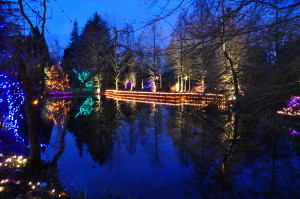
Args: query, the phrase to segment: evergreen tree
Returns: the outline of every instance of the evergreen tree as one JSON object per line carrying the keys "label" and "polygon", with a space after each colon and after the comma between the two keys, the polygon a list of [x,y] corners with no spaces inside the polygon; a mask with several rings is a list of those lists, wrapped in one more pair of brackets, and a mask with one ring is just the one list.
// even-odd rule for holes
{"label": "evergreen tree", "polygon": [[69,88],[69,82],[68,75],[65,75],[63,72],[62,68],[58,65],[55,66],[53,65],[50,70],[46,73],[47,77],[47,84],[48,88],[54,90],[63,91],[66,89],[64,88]]}
{"label": "evergreen tree", "polygon": [[16,69],[13,67],[11,67],[11,58],[13,57],[13,53],[12,52],[14,51],[16,44],[15,46],[16,39],[12,39],[18,35],[19,35],[20,31],[20,26],[16,23],[14,22],[17,20],[16,15],[18,11],[18,10],[13,8],[13,7],[16,3],[12,1],[2,0],[0,0],[0,63],[1,67],[0,70],[10,70],[10,72],[14,71]]}
{"label": "evergreen tree", "polygon": [[113,83],[112,79],[113,71],[112,67],[109,68],[107,64],[99,72],[99,67],[101,67],[101,62],[109,57],[106,57],[111,53],[110,44],[110,34],[107,22],[96,12],[88,21],[83,30],[79,38],[78,47],[76,57],[76,62],[78,65],[77,71],[81,72],[80,69],[82,70],[86,69],[92,74],[98,70],[98,75],[94,76],[94,80],[106,88]]}
{"label": "evergreen tree", "polygon": [[73,31],[72,29],[71,35],[70,42],[68,46],[64,51],[63,59],[62,63],[62,67],[66,73],[70,75],[70,78],[72,85],[76,85],[75,84],[76,81],[71,81],[76,79],[76,75],[72,72],[75,67],[76,69],[76,56],[78,53],[77,49],[79,37],[79,33],[78,24],[77,20],[75,20],[73,26]]}

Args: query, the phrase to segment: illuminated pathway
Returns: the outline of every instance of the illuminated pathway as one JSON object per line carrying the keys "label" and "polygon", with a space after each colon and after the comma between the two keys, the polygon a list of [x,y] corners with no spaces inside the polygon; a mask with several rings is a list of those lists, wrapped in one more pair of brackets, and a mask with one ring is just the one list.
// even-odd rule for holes
{"label": "illuminated pathway", "polygon": [[187,105],[205,107],[211,104],[217,104],[220,110],[227,110],[227,101],[223,94],[217,94],[207,93],[204,95],[196,93],[181,93],[159,92],[154,92],[134,91],[106,90],[105,94],[107,99],[111,99],[127,101],[131,101],[145,103],[152,103],[164,105],[170,105],[172,106]]}

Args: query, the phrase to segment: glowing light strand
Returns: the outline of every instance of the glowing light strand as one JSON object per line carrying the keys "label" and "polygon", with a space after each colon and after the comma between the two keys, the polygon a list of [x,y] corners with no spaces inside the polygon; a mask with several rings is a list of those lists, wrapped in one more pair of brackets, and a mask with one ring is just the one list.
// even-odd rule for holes
{"label": "glowing light strand", "polygon": [[70,111],[71,101],[62,100],[60,101],[50,102],[49,106],[48,107],[48,115],[49,119],[53,121],[55,125],[61,128],[63,128],[65,121],[65,119],[69,111]]}
{"label": "glowing light strand", "polygon": [[[5,125],[7,129],[7,130],[12,131],[16,141],[20,143],[25,143],[25,139],[20,136],[19,134],[20,124],[19,126],[19,121],[25,119],[23,114],[21,110],[21,106],[24,104],[25,98],[23,90],[18,82],[14,82],[9,79],[7,75],[3,74],[0,74],[0,108]],[[40,147],[47,147],[48,145],[42,143],[41,142]],[[30,145],[27,145],[27,148],[30,148]]]}
{"label": "glowing light strand", "polygon": [[8,130],[13,132],[14,135],[16,139],[16,141],[20,142],[24,142],[25,141],[19,134],[19,119],[24,119],[24,117],[21,111],[21,106],[24,102],[25,100],[24,93],[21,88],[20,84],[17,82],[10,81],[7,75],[1,74],[0,77],[0,99],[1,107],[6,107],[6,109],[3,108],[1,112],[2,112],[4,118],[4,122]]}
{"label": "glowing light strand", "polygon": [[143,90],[151,90],[153,82],[151,81],[153,80],[149,80],[148,83],[148,85],[143,87]]}
{"label": "glowing light strand", "polygon": [[[90,74],[90,73],[86,71],[82,71],[81,73],[77,71],[74,69],[73,70],[78,76],[79,81],[82,83],[83,83],[89,78]],[[93,81],[90,81],[88,82],[84,85],[88,88],[92,87],[93,83]]]}
{"label": "glowing light strand", "polygon": [[132,101],[144,103],[152,103],[164,105],[175,105],[173,106],[188,105],[205,107],[213,103],[217,103],[219,110],[225,110],[228,108],[227,105],[228,100],[225,99],[224,95],[221,94],[207,93],[205,95],[201,95],[194,93],[188,93],[180,94],[176,93],[158,92],[154,93],[152,92],[138,91],[134,91],[106,90],[105,94],[107,99],[111,99],[128,101]]}
{"label": "glowing light strand", "polygon": [[287,108],[283,108],[283,110],[279,111],[276,112],[279,114],[290,116],[300,116],[300,97],[296,96],[292,97],[288,102],[288,106],[290,107]]}
{"label": "glowing light strand", "polygon": [[300,132],[293,129],[289,128],[289,133],[292,135],[300,135]]}
{"label": "glowing light strand", "polygon": [[48,78],[47,79],[47,85],[49,89],[53,89],[60,90],[64,91],[66,89],[64,88],[69,88],[69,82],[68,75],[66,75],[64,74],[62,69],[58,63],[56,66],[53,65],[50,70],[46,74]]}
{"label": "glowing light strand", "polygon": [[53,92],[48,93],[51,95],[66,95],[73,94],[73,92],[59,91],[55,91]]}
{"label": "glowing light strand", "polygon": [[76,118],[81,115],[87,116],[92,112],[93,108],[94,101],[93,101],[92,97],[88,97],[84,103],[80,106],[80,110],[79,111],[76,115],[75,118]]}
{"label": "glowing light strand", "polygon": [[125,88],[131,88],[131,80],[128,80],[125,85]]}

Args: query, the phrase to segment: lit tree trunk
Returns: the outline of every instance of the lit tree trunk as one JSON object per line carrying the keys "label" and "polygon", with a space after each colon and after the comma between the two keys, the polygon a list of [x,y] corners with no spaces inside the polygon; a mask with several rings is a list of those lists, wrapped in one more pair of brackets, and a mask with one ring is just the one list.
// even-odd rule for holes
{"label": "lit tree trunk", "polygon": [[232,77],[233,77],[234,89],[234,95],[236,100],[235,104],[235,108],[236,110],[239,106],[239,86],[237,73],[234,67],[234,63],[229,54],[226,48],[226,41],[225,37],[226,27],[226,23],[224,7],[224,1],[222,1],[222,11],[223,17],[222,34],[221,33],[223,52],[226,59],[229,64],[230,69]]}
{"label": "lit tree trunk", "polygon": [[185,76],[185,77],[184,81],[185,79],[184,88],[184,92],[186,92],[187,84],[187,76]]}
{"label": "lit tree trunk", "polygon": [[180,79],[180,92],[183,92],[183,76],[181,74]]}
{"label": "lit tree trunk", "polygon": [[181,33],[180,38],[180,92],[183,92],[183,32],[182,23],[180,26],[180,33],[181,31],[180,35]]}
{"label": "lit tree trunk", "polygon": [[154,71],[153,78],[153,92],[156,92],[156,80],[155,82],[156,76],[156,27],[154,24],[153,29],[153,44],[154,42],[153,49],[154,47],[153,56],[153,73]]}
{"label": "lit tree trunk", "polygon": [[204,69],[203,67],[201,78],[201,87],[202,93],[203,93],[205,89],[205,85],[203,84],[205,84],[205,80],[204,77],[205,79],[204,74]]}
{"label": "lit tree trunk", "polygon": [[178,90],[175,91],[179,91],[180,90],[179,86],[180,88],[180,76],[178,74]]}
{"label": "lit tree trunk", "polygon": [[119,81],[118,77],[116,77],[115,82],[116,90],[118,90],[118,81]]}
{"label": "lit tree trunk", "polygon": [[100,78],[100,74],[98,74],[98,89],[97,90],[99,94],[101,91],[101,85]]}
{"label": "lit tree trunk", "polygon": [[155,80],[152,80],[152,85],[153,87],[152,91],[155,92],[156,92],[156,87]]}
{"label": "lit tree trunk", "polygon": [[191,91],[191,87],[190,78],[189,76],[189,91]]}
{"label": "lit tree trunk", "polygon": [[161,74],[159,75],[160,77],[160,88],[162,91],[162,85]]}
{"label": "lit tree trunk", "polygon": [[142,86],[142,90],[144,88],[143,83],[143,78],[141,82],[142,84],[141,83]]}

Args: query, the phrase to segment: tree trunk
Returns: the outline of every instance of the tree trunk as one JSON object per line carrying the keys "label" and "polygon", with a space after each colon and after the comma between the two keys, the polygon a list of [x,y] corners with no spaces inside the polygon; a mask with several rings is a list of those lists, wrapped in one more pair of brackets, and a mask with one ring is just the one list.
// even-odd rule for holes
{"label": "tree trunk", "polygon": [[161,74],[159,75],[160,79],[160,90],[162,90],[162,85]]}
{"label": "tree trunk", "polygon": [[116,90],[118,90],[118,79],[117,78],[115,83],[116,85]]}
{"label": "tree trunk", "polygon": [[183,76],[181,74],[180,79],[180,83],[181,81],[180,86],[180,92],[183,92]]}
{"label": "tree trunk", "polygon": [[190,76],[189,79],[189,91],[191,91],[191,87]]}
{"label": "tree trunk", "polygon": [[31,92],[26,92],[27,97],[25,102],[26,106],[26,113],[28,125],[28,133],[30,148],[30,154],[28,160],[29,164],[32,166],[39,166],[40,164],[41,156],[39,139],[38,122],[37,118],[38,116],[38,104],[33,104],[33,98],[31,94]]}
{"label": "tree trunk", "polygon": [[179,91],[180,89],[180,85],[179,74],[178,77],[178,90],[175,91]]}

